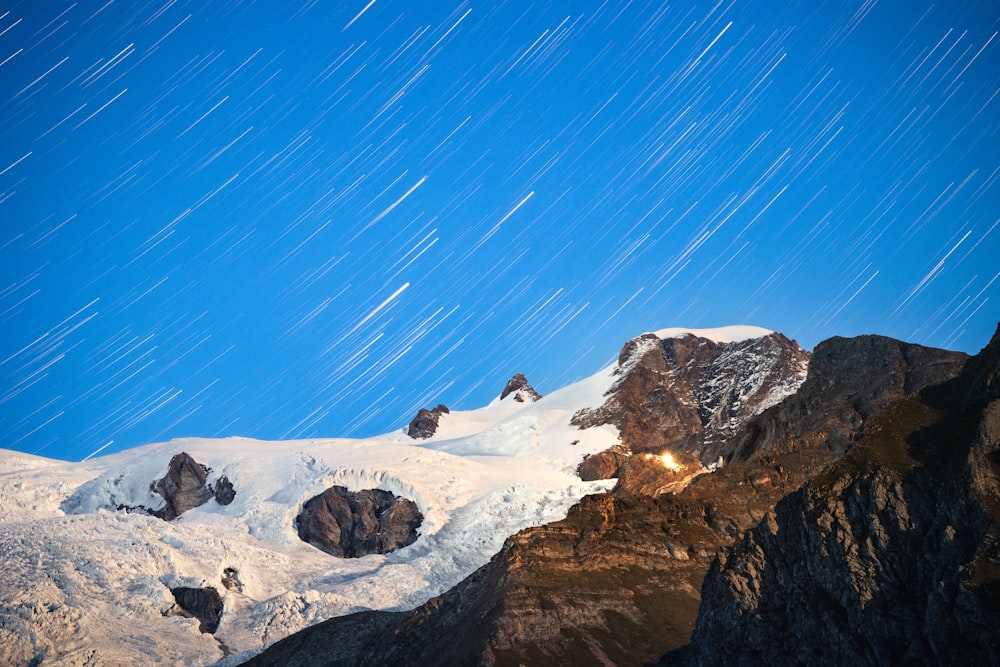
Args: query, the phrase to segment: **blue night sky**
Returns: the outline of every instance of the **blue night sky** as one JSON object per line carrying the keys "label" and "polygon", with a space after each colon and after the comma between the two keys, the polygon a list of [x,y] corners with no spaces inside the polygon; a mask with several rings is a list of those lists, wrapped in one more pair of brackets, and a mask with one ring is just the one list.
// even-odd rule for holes
{"label": "blue night sky", "polygon": [[1000,6],[994,1],[858,0],[826,2],[494,2],[119,0],[0,0],[0,447],[73,460],[173,437],[240,435],[266,439],[373,435],[404,426],[420,406],[480,407],[521,370],[542,394],[599,370],[634,334],[670,326],[758,325],[783,332],[807,348],[832,335],[881,334],[974,353],[987,342],[997,323],[1000,298]]}

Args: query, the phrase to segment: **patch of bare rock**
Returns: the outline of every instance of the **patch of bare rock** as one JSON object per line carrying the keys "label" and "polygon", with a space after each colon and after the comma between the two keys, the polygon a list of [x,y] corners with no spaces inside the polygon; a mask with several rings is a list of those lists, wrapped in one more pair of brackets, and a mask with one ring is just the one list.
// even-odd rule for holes
{"label": "patch of bare rock", "polygon": [[370,489],[351,491],[341,486],[334,486],[306,501],[296,519],[296,530],[302,540],[336,557],[355,558],[371,554],[384,554],[409,545],[416,541],[423,516],[414,502],[380,489]]}

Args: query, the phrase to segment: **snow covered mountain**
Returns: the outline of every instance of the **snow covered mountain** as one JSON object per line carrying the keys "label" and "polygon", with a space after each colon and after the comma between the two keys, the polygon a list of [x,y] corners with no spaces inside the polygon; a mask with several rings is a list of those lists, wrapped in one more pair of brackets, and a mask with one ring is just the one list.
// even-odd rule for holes
{"label": "snow covered mountain", "polygon": [[[683,440],[669,436],[670,420],[654,423],[660,439],[630,442],[636,425],[628,415],[661,403],[664,391],[674,397],[669,403],[695,415],[707,433],[723,432],[791,393],[804,381],[806,353],[779,334],[754,327],[729,327],[712,330],[666,330],[628,342],[619,362],[584,380],[539,398],[522,376],[489,406],[473,411],[438,411],[434,431],[416,440],[403,429],[374,438],[264,442],[244,438],[172,440],[74,464],[0,449],[0,664],[231,664],[312,623],[357,611],[410,609],[445,591],[488,561],[514,532],[560,519],[583,495],[610,489],[615,480],[583,481],[577,471],[583,459],[615,448],[625,456]],[[376,489],[413,503],[420,515],[416,541],[396,550],[341,559],[304,542],[296,528],[305,503],[334,486],[353,492]],[[689,351],[681,366],[698,366],[697,381],[658,359],[651,375],[648,351]],[[182,463],[200,505],[166,510],[179,483]],[[200,611],[179,592],[209,591],[215,619],[208,629]],[[720,368],[735,369],[720,386]],[[643,383],[627,381],[640,372]]]}
{"label": "snow covered mountain", "polygon": [[[246,662],[247,667],[331,667],[347,665],[510,666],[800,664],[804,654],[814,662],[844,664],[900,663],[917,655],[917,663],[993,664],[999,624],[995,618],[997,579],[987,563],[996,561],[996,522],[983,514],[984,504],[996,515],[999,468],[986,452],[998,442],[997,422],[983,421],[986,447],[962,445],[976,430],[978,407],[997,394],[1000,345],[991,344],[987,359],[906,343],[878,335],[823,340],[811,354],[807,378],[795,393],[751,419],[722,448],[725,465],[679,485],[691,460],[677,454],[668,468],[666,454],[632,454],[613,492],[584,497],[562,520],[518,532],[484,565],[449,591],[410,611],[360,613],[329,619],[282,640]],[[934,421],[957,393],[961,418],[948,417],[915,441],[910,439]],[[929,463],[924,474],[914,470],[914,456]],[[679,392],[664,384],[649,396]],[[815,489],[803,507],[803,482]],[[968,568],[962,562],[975,553],[978,561]]]}

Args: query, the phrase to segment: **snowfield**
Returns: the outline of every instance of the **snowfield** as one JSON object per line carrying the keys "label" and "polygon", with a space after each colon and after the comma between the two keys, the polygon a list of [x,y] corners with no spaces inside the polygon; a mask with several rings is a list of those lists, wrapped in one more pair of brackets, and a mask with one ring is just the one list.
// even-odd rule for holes
{"label": "snowfield", "polygon": [[[319,439],[270,443],[244,438],[171,440],[77,463],[56,461],[0,449],[0,664],[25,664],[42,655],[42,664],[79,665],[175,664],[180,665],[234,664],[291,633],[327,618],[362,610],[409,610],[455,585],[499,551],[505,539],[523,528],[558,520],[584,495],[609,489],[614,480],[582,482],[574,471],[583,457],[619,443],[618,430],[610,425],[580,430],[568,422],[577,410],[598,407],[616,378],[616,365],[530,404],[498,399],[483,409],[442,415],[437,433],[428,440],[412,440],[403,430],[367,439]],[[303,503],[334,484],[353,490],[378,488],[415,501],[424,517],[416,543],[391,553],[352,559],[336,558],[300,540],[293,524]],[[164,476],[170,458],[182,451],[210,468],[209,483],[226,475],[236,491],[235,501],[224,507],[211,500],[169,522],[119,506],[158,508],[164,500],[150,490],[150,483]],[[198,620],[175,614],[171,587],[215,587],[225,600],[221,623],[215,635],[200,633]],[[224,588],[220,580],[227,567],[236,569],[243,590]],[[745,336],[741,331],[712,330],[716,336]],[[669,330],[673,336],[696,331]]]}
{"label": "snowfield", "polygon": [[[23,664],[42,653],[51,664],[169,664],[202,665],[215,663],[231,652],[230,664],[311,623],[363,609],[409,609],[450,588],[485,562],[519,529],[560,519],[583,495],[608,489],[610,482],[582,482],[574,472],[581,458],[618,442],[617,430],[609,426],[580,431],[568,424],[574,411],[590,400],[599,405],[611,379],[607,372],[527,405],[507,398],[480,410],[443,414],[437,435],[425,441],[412,440],[402,431],[364,440],[335,439],[265,442],[242,438],[172,440],[78,463],[61,462],[0,449],[0,647],[0,663]],[[416,543],[389,554],[337,559],[300,540],[293,524],[303,502],[334,484],[357,490],[377,487],[414,501],[424,516]],[[169,523],[142,513],[117,510],[119,506],[159,508],[164,500],[150,490],[150,483],[164,475],[171,457],[183,451],[210,468],[209,482],[226,475],[236,490],[235,501],[224,507],[211,500]],[[199,633],[197,620],[170,614],[175,602],[169,588],[213,586],[224,596],[225,610],[215,636]],[[243,591],[225,590],[220,581],[225,568],[236,568]]]}

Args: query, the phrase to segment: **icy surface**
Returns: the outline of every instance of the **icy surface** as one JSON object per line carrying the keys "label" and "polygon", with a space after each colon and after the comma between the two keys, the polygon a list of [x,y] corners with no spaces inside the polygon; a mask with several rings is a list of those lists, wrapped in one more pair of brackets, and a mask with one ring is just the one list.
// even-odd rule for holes
{"label": "icy surface", "polygon": [[[438,433],[426,441],[415,441],[400,431],[365,440],[331,439],[267,442],[242,438],[173,440],[74,464],[0,450],[0,616],[0,663],[18,664],[44,654],[43,664],[86,664],[98,655],[102,664],[211,664],[224,658],[225,650],[245,656],[309,624],[362,609],[411,609],[454,585],[497,553],[506,537],[526,527],[558,520],[583,495],[607,489],[611,482],[582,482],[574,473],[582,457],[618,443],[618,430],[608,425],[580,431],[568,421],[579,408],[599,405],[613,378],[609,369],[530,404],[498,399],[483,409],[443,415]],[[334,484],[357,490],[376,487],[413,500],[425,517],[417,542],[394,553],[338,560],[299,540],[293,522],[303,502]],[[119,506],[157,508],[164,500],[150,490],[150,482],[163,476],[171,456],[183,451],[210,468],[209,484],[225,474],[236,489],[235,501],[223,508],[212,500],[169,523],[140,512],[126,513]],[[214,586],[224,597],[225,610],[216,636],[200,634],[197,621],[170,613],[174,602],[169,588],[178,586]],[[228,590],[220,583],[225,568],[236,568],[243,590]]]}
{"label": "icy surface", "polygon": [[748,325],[733,325],[723,327],[702,329],[668,328],[653,332],[661,339],[673,338],[685,335],[690,335],[711,340],[718,343],[732,343],[766,336],[775,332],[764,328]]}

